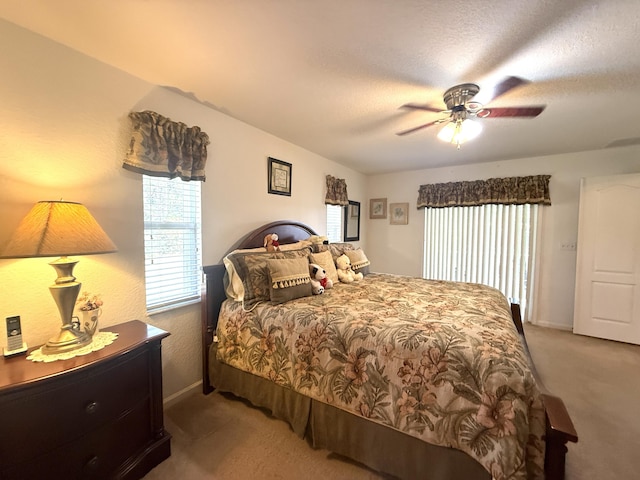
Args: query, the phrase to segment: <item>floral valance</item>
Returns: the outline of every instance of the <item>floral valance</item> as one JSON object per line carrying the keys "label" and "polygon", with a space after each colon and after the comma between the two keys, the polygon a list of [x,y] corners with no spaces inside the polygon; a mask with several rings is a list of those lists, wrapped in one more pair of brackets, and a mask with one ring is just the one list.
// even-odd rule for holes
{"label": "floral valance", "polygon": [[339,179],[327,174],[326,179],[327,192],[326,193],[325,204],[338,205],[344,206],[348,205],[348,200],[347,187],[345,179]]}
{"label": "floral valance", "polygon": [[537,175],[537,176],[494,178],[483,180],[455,182],[420,185],[417,204],[417,208],[434,207],[475,206],[489,204],[537,204],[550,205],[549,185],[550,175]]}
{"label": "floral valance", "polygon": [[194,180],[205,181],[205,166],[207,158],[207,146],[210,142],[208,135],[197,126],[189,127],[185,124],[180,122],[175,122],[153,111],[131,112],[129,116],[133,124],[133,131],[128,152],[123,164],[123,168],[142,174],[172,178],[179,177],[184,181]]}

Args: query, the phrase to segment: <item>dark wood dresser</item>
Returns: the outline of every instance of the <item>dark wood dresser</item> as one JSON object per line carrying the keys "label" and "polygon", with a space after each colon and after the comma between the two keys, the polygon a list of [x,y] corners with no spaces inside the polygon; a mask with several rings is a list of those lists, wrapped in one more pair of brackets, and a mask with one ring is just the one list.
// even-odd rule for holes
{"label": "dark wood dresser", "polygon": [[103,329],[118,333],[118,337],[111,345],[91,354],[49,363],[34,363],[23,356],[0,359],[0,480],[59,479],[139,479],[170,455],[170,434],[164,429],[163,416],[161,342],[170,333],[136,320]]}

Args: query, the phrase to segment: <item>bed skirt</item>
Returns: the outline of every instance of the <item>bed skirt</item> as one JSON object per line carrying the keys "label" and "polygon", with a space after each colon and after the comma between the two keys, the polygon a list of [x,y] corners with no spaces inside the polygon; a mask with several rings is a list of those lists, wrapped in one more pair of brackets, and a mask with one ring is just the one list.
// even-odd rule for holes
{"label": "bed skirt", "polygon": [[297,435],[306,439],[315,448],[322,448],[357,461],[374,470],[390,474],[403,479],[449,480],[453,479],[490,480],[491,476],[481,465],[464,453],[455,449],[432,445],[390,428],[364,419],[350,413],[309,398],[262,378],[218,362],[214,343],[210,348],[210,383],[221,392],[228,392],[247,400],[255,406],[267,409],[276,418],[286,421]]}

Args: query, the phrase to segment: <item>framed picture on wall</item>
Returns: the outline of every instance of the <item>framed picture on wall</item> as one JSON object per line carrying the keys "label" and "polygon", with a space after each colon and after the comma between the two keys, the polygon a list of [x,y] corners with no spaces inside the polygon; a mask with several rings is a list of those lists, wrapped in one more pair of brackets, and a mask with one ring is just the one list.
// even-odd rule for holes
{"label": "framed picture on wall", "polygon": [[377,198],[375,199],[370,199],[369,218],[372,219],[387,219],[387,198]]}
{"label": "framed picture on wall", "polygon": [[408,224],[408,215],[409,203],[390,203],[390,224],[395,225],[404,225]]}
{"label": "framed picture on wall", "polygon": [[270,157],[268,157],[268,193],[289,196],[291,195],[292,164]]}

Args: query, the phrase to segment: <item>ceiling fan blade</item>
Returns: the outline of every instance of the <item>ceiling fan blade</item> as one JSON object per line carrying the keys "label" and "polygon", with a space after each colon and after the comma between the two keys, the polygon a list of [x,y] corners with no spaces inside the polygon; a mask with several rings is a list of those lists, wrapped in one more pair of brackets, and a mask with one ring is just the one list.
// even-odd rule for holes
{"label": "ceiling fan blade", "polygon": [[447,111],[440,108],[432,107],[428,105],[422,105],[411,103],[403,105],[402,104],[401,108],[407,108],[416,109],[434,112],[441,113],[446,113]]}
{"label": "ceiling fan blade", "polygon": [[514,107],[507,107],[485,108],[477,112],[476,115],[480,118],[515,117],[536,117],[544,110],[546,106],[542,105],[540,106]]}
{"label": "ceiling fan blade", "polygon": [[405,131],[397,132],[396,135],[400,136],[415,132],[416,131],[438,124],[449,121],[448,117],[447,119],[441,119],[425,124],[406,130]]}
{"label": "ceiling fan blade", "polygon": [[490,94],[490,98],[484,98],[482,103],[486,104],[499,97],[511,90],[524,84],[530,83],[529,81],[518,77],[510,76],[495,86],[493,90]]}

